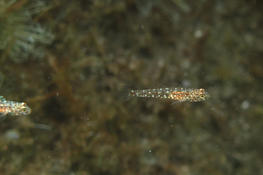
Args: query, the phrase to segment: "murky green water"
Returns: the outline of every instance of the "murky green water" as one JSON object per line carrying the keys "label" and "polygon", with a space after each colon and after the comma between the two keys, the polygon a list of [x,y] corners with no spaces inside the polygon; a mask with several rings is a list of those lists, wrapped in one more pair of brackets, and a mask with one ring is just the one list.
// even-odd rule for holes
{"label": "murky green water", "polygon": [[[262,166],[263,160],[261,155],[263,143],[261,137],[263,131],[262,84],[263,73],[261,56],[263,51],[262,28],[262,10],[263,4],[259,1],[234,1],[204,0],[194,1],[176,0],[164,1],[140,0],[71,1],[61,0],[50,2],[40,0],[32,1],[8,1],[0,0],[0,32],[1,66],[0,73],[1,95],[8,100],[27,103],[32,110],[31,115],[5,115],[0,122],[0,174],[14,175],[19,174],[33,175],[38,174],[89,174],[96,175],[103,174],[120,175],[142,174],[219,175],[234,174],[247,175],[262,174]],[[156,98],[138,98],[128,97],[128,92],[132,89],[154,89],[167,87],[172,88],[197,89],[204,88],[210,96],[207,100],[193,103],[187,102],[180,103]],[[175,92],[176,98],[186,97]]]}

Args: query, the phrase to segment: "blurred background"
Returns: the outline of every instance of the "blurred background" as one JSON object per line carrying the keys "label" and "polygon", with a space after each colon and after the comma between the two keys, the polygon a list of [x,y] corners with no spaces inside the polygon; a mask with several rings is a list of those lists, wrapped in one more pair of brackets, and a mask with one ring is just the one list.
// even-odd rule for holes
{"label": "blurred background", "polygon": [[[46,174],[67,175],[140,175],[202,175],[206,174],[221,175],[248,175],[263,174],[263,141],[262,137],[263,127],[262,89],[263,85],[263,38],[263,2],[258,0],[234,0],[230,1],[210,0],[80,0],[73,1],[67,0],[46,1],[41,0],[0,0],[0,83],[1,95],[7,99],[27,103],[32,109],[30,116],[8,116],[0,121],[0,174],[13,175],[19,174],[24,175]],[[127,98],[127,92],[131,89],[159,88],[161,87],[205,88],[211,96],[207,101],[195,103],[174,103],[155,99]]]}

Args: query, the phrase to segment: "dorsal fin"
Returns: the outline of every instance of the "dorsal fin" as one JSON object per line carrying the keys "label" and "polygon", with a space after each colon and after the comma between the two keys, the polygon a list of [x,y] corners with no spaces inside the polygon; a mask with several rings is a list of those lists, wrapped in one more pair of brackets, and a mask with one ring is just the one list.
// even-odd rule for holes
{"label": "dorsal fin", "polygon": [[0,96],[0,101],[6,101],[6,99],[2,96]]}

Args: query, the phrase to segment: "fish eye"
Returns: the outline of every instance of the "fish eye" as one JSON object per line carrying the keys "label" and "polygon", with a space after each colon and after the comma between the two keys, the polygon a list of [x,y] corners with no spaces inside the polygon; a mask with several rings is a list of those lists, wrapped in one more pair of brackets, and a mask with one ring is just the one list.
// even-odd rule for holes
{"label": "fish eye", "polygon": [[24,103],[21,105],[23,106],[21,110],[21,114],[22,113],[25,115],[27,115],[31,113],[31,109]]}

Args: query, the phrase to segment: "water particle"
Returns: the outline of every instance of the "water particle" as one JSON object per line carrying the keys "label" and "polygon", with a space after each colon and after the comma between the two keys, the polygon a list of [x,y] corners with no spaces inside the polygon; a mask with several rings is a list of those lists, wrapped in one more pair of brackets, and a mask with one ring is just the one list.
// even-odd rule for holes
{"label": "water particle", "polygon": [[244,100],[241,105],[241,108],[244,110],[248,109],[250,106],[250,105],[249,101],[245,100]]}
{"label": "water particle", "polygon": [[204,35],[203,34],[202,30],[196,30],[194,34],[194,35],[196,38],[200,38]]}
{"label": "water particle", "polygon": [[9,140],[16,140],[20,138],[20,137],[19,133],[15,130],[10,130],[6,132],[5,137]]}

